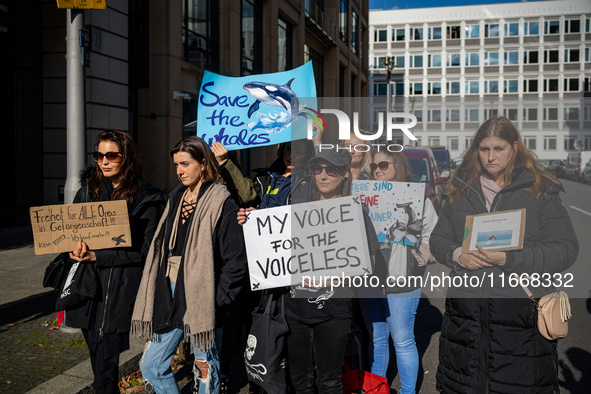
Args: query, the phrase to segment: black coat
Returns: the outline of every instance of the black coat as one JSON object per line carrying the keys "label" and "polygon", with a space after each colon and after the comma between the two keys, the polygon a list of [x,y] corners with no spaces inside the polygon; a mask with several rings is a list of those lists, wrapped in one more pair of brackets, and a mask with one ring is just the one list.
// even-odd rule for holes
{"label": "black coat", "polygon": [[[83,306],[66,312],[66,322],[68,326],[106,333],[126,333],[130,331],[131,317],[147,253],[165,204],[165,199],[160,190],[147,183],[143,183],[138,194],[131,204],[127,203],[132,241],[131,247],[96,250],[96,260],[94,264],[100,284],[99,289],[99,294],[96,300],[89,300]],[[101,191],[99,201],[111,201],[112,184],[109,179],[105,179],[104,189]],[[92,201],[85,185],[77,192],[73,203],[88,202]]]}
{"label": "black coat", "polygon": [[[446,305],[441,331],[437,377],[437,389],[446,393],[553,393],[558,391],[556,341],[548,341],[539,334],[536,327],[537,312],[521,287],[510,287],[507,281],[501,286],[500,275],[504,273],[506,280],[511,273],[561,273],[575,262],[578,252],[578,241],[568,214],[558,194],[563,188],[546,180],[548,194],[535,199],[527,189],[534,184],[534,177],[524,166],[517,166],[513,174],[513,181],[496,195],[490,212],[526,208],[526,219],[523,249],[506,252],[506,264],[499,266],[470,271],[452,260],[454,249],[462,245],[466,216],[488,212],[480,183],[469,189],[465,196],[445,203],[440,211],[439,219],[430,239],[431,252],[438,261],[452,268],[451,275],[486,277],[481,287],[471,286],[459,288],[450,287],[447,294]],[[458,188],[465,186],[460,173],[453,181]],[[538,288],[537,296],[550,292],[550,288]]]}

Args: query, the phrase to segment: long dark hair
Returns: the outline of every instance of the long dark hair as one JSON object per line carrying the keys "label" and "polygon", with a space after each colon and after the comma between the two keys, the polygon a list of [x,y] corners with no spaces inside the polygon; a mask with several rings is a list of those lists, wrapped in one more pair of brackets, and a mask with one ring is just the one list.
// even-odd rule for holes
{"label": "long dark hair", "polygon": [[[100,143],[106,141],[116,143],[123,158],[120,163],[122,173],[120,179],[122,180],[113,189],[111,197],[112,200],[124,200],[131,203],[138,192],[145,178],[142,166],[133,140],[131,136],[124,132],[112,130],[105,130],[96,137],[95,144],[95,150],[97,150]],[[88,191],[94,201],[99,201],[100,192],[104,189],[104,175],[97,161],[95,175],[88,180]]]}
{"label": "long dark hair", "polygon": [[[386,155],[391,158],[394,164],[396,171],[396,177],[395,181],[402,182],[407,182],[412,180],[410,166],[405,156],[401,151],[391,152],[386,149],[378,151],[374,149],[371,153],[372,160],[374,159],[376,154],[381,153]],[[375,177],[373,171],[370,171],[370,179],[375,181]],[[393,142],[388,141],[384,144],[387,146],[394,144]]]}
{"label": "long dark hair", "polygon": [[197,161],[204,164],[204,169],[202,173],[202,179],[205,180],[217,181],[221,183],[224,183],[220,175],[220,169],[216,159],[210,148],[204,140],[195,136],[190,136],[179,141],[169,152],[171,159],[177,152],[184,152],[188,153]]}
{"label": "long dark hair", "polygon": [[[560,181],[555,177],[542,169],[535,159],[535,155],[523,145],[520,134],[511,121],[505,117],[494,117],[483,123],[478,130],[460,165],[452,178],[448,183],[447,188],[447,193],[452,198],[459,197],[464,194],[468,187],[472,187],[478,182],[480,177],[485,171],[480,160],[479,153],[479,148],[480,144],[485,138],[492,137],[500,138],[506,141],[512,146],[517,142],[517,147],[516,151],[501,177],[503,184],[508,186],[512,181],[512,174],[516,165],[521,164],[529,170],[534,177],[534,183],[529,190],[537,190],[536,198],[547,193],[547,188],[542,178],[546,178],[555,184],[560,185]],[[468,186],[460,189],[453,185],[451,180],[460,174],[463,180]]]}

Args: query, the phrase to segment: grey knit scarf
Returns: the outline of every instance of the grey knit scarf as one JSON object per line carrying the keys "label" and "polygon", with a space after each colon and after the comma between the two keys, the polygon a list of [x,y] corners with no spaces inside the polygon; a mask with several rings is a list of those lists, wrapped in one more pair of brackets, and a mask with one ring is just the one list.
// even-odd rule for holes
{"label": "grey knit scarf", "polygon": [[[183,268],[186,304],[186,311],[183,319],[185,340],[190,341],[192,350],[196,347],[203,350],[208,350],[213,346],[215,327],[215,281],[212,236],[217,223],[221,214],[224,203],[230,194],[224,185],[212,184],[204,193],[197,203],[187,237],[185,251],[183,258]],[[161,262],[163,264],[165,224],[170,208],[170,201],[166,207],[158,226],[147,257],[132,317],[131,336],[150,340],[153,334],[153,315],[157,280]]]}

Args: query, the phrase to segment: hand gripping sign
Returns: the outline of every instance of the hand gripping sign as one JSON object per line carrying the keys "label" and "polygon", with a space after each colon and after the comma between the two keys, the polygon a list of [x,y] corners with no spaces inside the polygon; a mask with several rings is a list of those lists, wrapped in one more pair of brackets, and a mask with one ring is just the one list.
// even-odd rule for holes
{"label": "hand gripping sign", "polygon": [[260,210],[250,212],[244,227],[244,234],[247,252],[251,286],[252,291],[293,285],[301,283],[302,277],[353,276],[371,273],[371,264],[362,207],[357,196],[346,197]]}

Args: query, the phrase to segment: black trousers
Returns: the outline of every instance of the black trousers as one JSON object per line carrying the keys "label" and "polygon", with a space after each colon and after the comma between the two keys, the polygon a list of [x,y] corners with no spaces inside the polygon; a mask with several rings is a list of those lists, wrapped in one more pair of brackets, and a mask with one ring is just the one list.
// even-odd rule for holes
{"label": "black trousers", "polygon": [[129,349],[129,333],[116,333],[104,334],[103,338],[100,338],[98,332],[83,330],[82,331],[89,350],[94,377],[94,389],[97,394],[119,394],[120,391],[118,386],[119,378],[119,356],[122,351]]}
{"label": "black trousers", "polygon": [[307,324],[294,320],[287,316],[290,332],[287,338],[288,363],[291,380],[297,394],[308,394],[315,393],[314,375],[315,369],[317,376],[317,386],[319,394],[343,394],[343,386],[341,376],[348,338],[351,326],[351,319],[332,319],[318,324]]}

